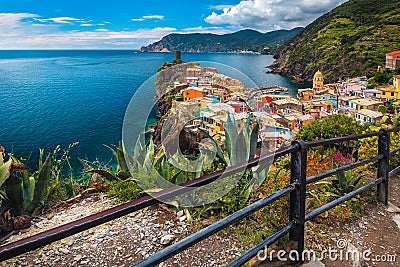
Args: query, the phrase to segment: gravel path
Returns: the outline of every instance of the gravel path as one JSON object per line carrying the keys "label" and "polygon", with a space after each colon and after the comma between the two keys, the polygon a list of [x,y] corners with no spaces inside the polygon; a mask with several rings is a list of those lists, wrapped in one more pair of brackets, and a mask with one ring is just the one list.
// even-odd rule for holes
{"label": "gravel path", "polygon": [[[7,261],[0,263],[0,266],[33,266],[37,267],[52,266],[129,266],[134,263],[189,235],[192,229],[181,212],[176,214],[167,208],[155,205],[94,228],[64,239]],[[220,235],[215,235],[180,253],[159,266],[222,266],[239,255],[242,248],[237,240],[227,232]],[[96,197],[88,198],[55,214],[47,214],[36,221],[31,228],[22,233],[10,237],[7,241],[12,242],[49,229],[65,224],[69,222],[106,209],[112,207],[113,200],[103,197]]]}
{"label": "gravel path", "polygon": [[[176,213],[161,204],[150,207],[51,244],[7,261],[0,263],[0,267],[5,266],[32,266],[36,267],[53,266],[128,266],[180,240],[196,230],[187,222],[183,212]],[[391,179],[390,188],[390,202],[394,205],[390,211],[382,204],[371,204],[365,209],[361,218],[345,223],[337,221],[328,226],[330,232],[323,235],[326,239],[317,241],[326,244],[327,239],[333,249],[339,239],[344,239],[348,244],[347,249],[355,249],[362,252],[370,248],[372,252],[372,257],[379,255],[396,255],[396,262],[358,261],[331,261],[327,260],[307,266],[352,266],[356,267],[367,266],[400,266],[400,213],[392,210],[400,206],[400,176]],[[180,253],[159,266],[223,266],[241,253],[245,249],[229,230],[221,234],[215,235]],[[10,237],[7,241],[12,242],[84,217],[109,208],[114,205],[114,200],[104,196],[100,195],[88,198],[56,213],[49,213],[35,220],[31,228]],[[286,263],[258,264],[254,266],[287,266]]]}

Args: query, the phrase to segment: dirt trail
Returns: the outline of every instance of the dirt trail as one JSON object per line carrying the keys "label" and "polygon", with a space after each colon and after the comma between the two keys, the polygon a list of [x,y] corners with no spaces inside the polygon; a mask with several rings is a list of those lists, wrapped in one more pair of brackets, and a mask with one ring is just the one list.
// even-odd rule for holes
{"label": "dirt trail", "polygon": [[[154,206],[133,214],[62,240],[8,261],[0,263],[0,267],[5,266],[33,266],[37,267],[52,266],[129,266],[133,263],[163,248],[162,239],[167,237],[171,239],[170,243],[174,243],[188,235],[193,230],[183,217],[165,207]],[[329,234],[324,235],[330,241],[320,240],[321,243],[327,244],[334,249],[338,249],[339,240],[346,243],[347,248],[361,253],[370,250],[372,254],[365,254],[370,260],[341,260],[331,261],[327,257],[321,262],[304,264],[305,267],[323,266],[332,267],[343,267],[375,266],[379,267],[394,266],[400,266],[400,208],[400,180],[400,176],[394,176],[390,182],[390,195],[389,200],[392,205],[389,209],[382,204],[370,204],[363,212],[360,218],[345,223],[337,221],[331,222]],[[213,236],[174,257],[161,266],[222,266],[239,255],[243,248],[233,234],[226,233],[219,236]],[[112,201],[106,197],[92,197],[56,214],[47,214],[39,220],[27,231],[11,237],[9,241],[14,241],[35,233],[41,232],[105,209],[112,206]],[[286,262],[262,263],[253,261],[252,266],[291,266]],[[390,262],[375,261],[379,258],[394,260]],[[346,249],[343,249],[343,259],[346,259]]]}

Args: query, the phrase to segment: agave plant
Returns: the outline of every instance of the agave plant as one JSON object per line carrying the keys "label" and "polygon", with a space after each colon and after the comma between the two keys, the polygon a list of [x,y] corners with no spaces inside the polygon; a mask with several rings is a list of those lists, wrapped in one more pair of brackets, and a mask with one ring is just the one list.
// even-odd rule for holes
{"label": "agave plant", "polygon": [[[336,173],[334,177],[331,182],[325,181],[318,182],[315,184],[325,184],[328,188],[329,192],[326,195],[333,197],[338,197],[343,196],[355,190],[359,185],[363,178],[367,176],[366,174],[360,174],[356,173],[351,170],[348,170],[340,173]],[[335,154],[331,154],[333,168],[337,168],[354,162],[354,157],[350,154],[347,158],[339,152]]]}
{"label": "agave plant", "polygon": [[231,116],[228,112],[227,122],[225,126],[225,135],[224,146],[226,150],[226,154],[224,154],[223,150],[213,136],[209,135],[208,131],[201,129],[214,144],[216,150],[217,156],[226,166],[232,166],[249,160],[254,158],[257,146],[259,127],[259,121],[255,122],[253,128],[250,127],[251,121],[251,117],[249,113],[246,123],[246,128],[238,133],[238,131],[235,120],[232,120]]}
{"label": "agave plant", "polygon": [[50,177],[51,163],[50,155],[49,154],[44,162],[40,160],[39,165],[39,170],[31,175],[30,176],[28,170],[30,169],[20,162],[11,154],[8,162],[12,162],[11,167],[9,170],[9,176],[5,183],[5,195],[3,191],[2,210],[11,209],[14,216],[28,215],[32,215],[41,203],[43,196],[45,195]]}
{"label": "agave plant", "polygon": [[104,146],[109,149],[112,153],[117,164],[115,171],[111,168],[107,168],[95,162],[91,162],[87,160],[79,159],[79,160],[85,169],[87,174],[97,174],[103,177],[107,180],[111,181],[118,180],[125,180],[130,178],[131,176],[127,163],[125,159],[125,154],[122,143],[117,146],[113,147],[105,145]]}
{"label": "agave plant", "polygon": [[0,192],[1,205],[0,210],[0,234],[7,233],[13,230],[28,228],[31,224],[30,217],[40,205],[47,189],[50,174],[51,164],[50,154],[43,163],[42,156],[40,157],[39,170],[31,175],[29,174],[30,169],[11,154],[9,154],[9,158],[5,163],[4,158],[4,148],[0,145],[0,184],[5,190]]}
{"label": "agave plant", "polygon": [[79,160],[85,169],[87,174],[97,174],[109,181],[122,180],[136,180],[132,175],[132,173],[151,173],[154,169],[153,167],[157,160],[155,160],[155,147],[153,142],[151,139],[146,145],[142,145],[139,137],[134,148],[133,155],[129,155],[125,150],[125,146],[121,143],[117,146],[111,147],[112,146],[103,145],[106,147],[112,152],[115,161],[117,165],[115,169],[105,167],[90,161],[86,160],[79,159]]}
{"label": "agave plant", "polygon": [[[1,145],[0,147],[0,187],[2,186],[9,177],[10,175],[10,171],[12,162],[11,158],[6,162],[4,162],[4,149]],[[2,191],[0,191],[0,198],[4,200],[6,197],[6,193]]]}

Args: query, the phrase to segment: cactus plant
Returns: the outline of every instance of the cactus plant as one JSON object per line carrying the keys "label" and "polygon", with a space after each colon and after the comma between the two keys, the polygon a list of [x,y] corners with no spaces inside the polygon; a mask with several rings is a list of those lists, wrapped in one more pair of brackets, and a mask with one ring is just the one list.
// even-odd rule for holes
{"label": "cactus plant", "polygon": [[12,160],[10,159],[6,162],[4,162],[4,149],[1,145],[0,147],[0,186],[4,184],[5,181],[9,178],[10,174],[10,170],[12,162]]}
{"label": "cactus plant", "polygon": [[[1,210],[11,209],[13,216],[32,215],[41,202],[43,196],[46,191],[50,176],[51,164],[50,154],[46,159],[44,163],[40,160],[39,164],[40,168],[37,172],[37,182],[33,174],[31,177],[28,172],[29,168],[28,168],[12,155],[6,163],[4,163],[4,157],[3,153],[0,153],[0,179],[5,183],[5,191],[1,194],[3,197]],[[21,175],[17,175],[18,172]]]}
{"label": "cactus plant", "polygon": [[200,129],[213,143],[217,153],[217,157],[227,166],[232,166],[241,163],[250,159],[254,158],[257,146],[259,127],[259,122],[255,122],[253,128],[250,127],[251,119],[250,114],[248,117],[246,123],[246,128],[239,133],[235,122],[232,118],[230,114],[228,114],[227,121],[225,128],[225,138],[224,143],[226,151],[226,156],[224,156],[223,151],[216,140],[206,131],[202,129]]}

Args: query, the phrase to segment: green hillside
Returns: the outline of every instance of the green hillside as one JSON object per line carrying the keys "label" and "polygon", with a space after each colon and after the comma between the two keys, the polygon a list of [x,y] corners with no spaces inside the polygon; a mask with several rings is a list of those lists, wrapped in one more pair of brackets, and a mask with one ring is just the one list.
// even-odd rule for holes
{"label": "green hillside", "polygon": [[302,31],[284,45],[277,54],[277,60],[272,66],[274,72],[293,77],[298,81],[311,81],[315,72],[319,69],[323,72],[327,80],[332,82],[344,77],[362,75],[369,69],[375,69],[379,66],[384,66],[386,53],[395,50],[400,50],[400,1],[388,0],[350,0],[314,21]]}
{"label": "green hillside", "polygon": [[212,34],[202,34],[198,33],[190,34],[171,34],[164,37],[159,41],[141,48],[140,51],[145,52],[158,52],[164,49],[169,51],[180,50],[183,52],[235,52],[243,50],[264,53],[271,53],[276,52],[278,48],[302,30],[302,28],[296,28],[291,30],[282,30],[265,33],[261,33],[254,30],[244,30],[229,34],[220,35]]}

